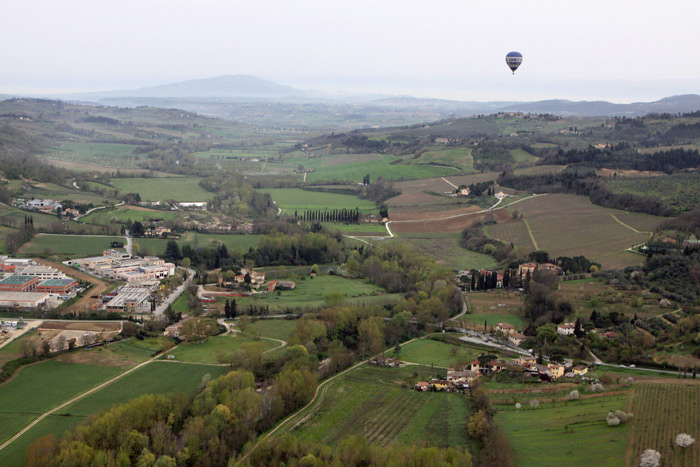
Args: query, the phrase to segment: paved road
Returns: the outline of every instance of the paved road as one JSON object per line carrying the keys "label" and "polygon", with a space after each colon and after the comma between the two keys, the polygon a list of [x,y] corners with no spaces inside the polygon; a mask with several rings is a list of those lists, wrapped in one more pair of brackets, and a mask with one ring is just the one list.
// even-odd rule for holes
{"label": "paved road", "polygon": [[528,356],[532,356],[530,352],[520,348],[511,346],[509,345],[499,344],[495,342],[487,342],[482,339],[484,338],[477,337],[463,336],[459,338],[459,339],[465,342],[494,348],[494,349],[510,351],[523,355]]}
{"label": "paved road", "polygon": [[188,273],[188,278],[169,295],[161,304],[157,306],[154,315],[154,319],[160,319],[163,317],[164,313],[168,306],[174,303],[185,290],[187,287],[191,286],[196,273],[193,269],[185,268],[178,268],[181,269],[185,269]]}

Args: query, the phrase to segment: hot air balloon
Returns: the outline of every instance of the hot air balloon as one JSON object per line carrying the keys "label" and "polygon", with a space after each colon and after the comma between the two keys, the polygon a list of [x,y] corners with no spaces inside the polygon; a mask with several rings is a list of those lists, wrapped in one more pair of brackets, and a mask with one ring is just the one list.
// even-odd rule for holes
{"label": "hot air balloon", "polygon": [[523,61],[523,57],[521,53],[515,51],[509,52],[506,56],[506,63],[508,67],[512,70],[514,74]]}

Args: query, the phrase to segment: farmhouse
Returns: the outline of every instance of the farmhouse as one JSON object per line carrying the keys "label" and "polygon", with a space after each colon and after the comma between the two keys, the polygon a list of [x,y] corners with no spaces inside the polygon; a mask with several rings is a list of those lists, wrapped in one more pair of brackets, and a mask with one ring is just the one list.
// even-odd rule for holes
{"label": "farmhouse", "polygon": [[514,345],[519,346],[526,340],[527,336],[521,333],[516,332],[512,332],[514,333],[509,334],[508,338],[509,342],[513,343]]}
{"label": "farmhouse", "polygon": [[572,371],[574,375],[580,376],[584,375],[588,372],[588,368],[586,366],[582,365],[577,365],[572,368]]}
{"label": "farmhouse", "polygon": [[572,335],[574,334],[575,326],[573,323],[562,323],[557,326],[557,333],[561,335]]}
{"label": "farmhouse", "polygon": [[180,203],[176,203],[176,206],[181,209],[188,210],[192,210],[201,209],[206,210],[207,206],[207,202],[178,202]]}
{"label": "farmhouse", "polygon": [[547,366],[549,370],[551,373],[552,379],[557,379],[563,377],[565,373],[565,367],[561,365],[553,363],[548,363]]}
{"label": "farmhouse", "polygon": [[23,292],[31,292],[35,291],[36,287],[42,280],[41,277],[13,275],[0,281],[0,291]]}
{"label": "farmhouse", "polygon": [[472,372],[477,373],[481,375],[485,375],[499,372],[505,367],[501,362],[494,360],[485,363],[481,363],[479,360],[475,360],[471,362],[470,369]]}
{"label": "farmhouse", "polygon": [[277,283],[277,288],[283,290],[292,290],[294,289],[296,285],[295,281],[282,280],[278,280]]}
{"label": "farmhouse", "polygon": [[507,323],[498,323],[496,329],[497,327],[497,330],[502,332],[506,335],[508,335],[513,332],[515,332],[515,327]]}
{"label": "farmhouse", "polygon": [[537,360],[534,356],[520,356],[516,362],[518,365],[523,366],[528,365],[532,365],[536,364]]}

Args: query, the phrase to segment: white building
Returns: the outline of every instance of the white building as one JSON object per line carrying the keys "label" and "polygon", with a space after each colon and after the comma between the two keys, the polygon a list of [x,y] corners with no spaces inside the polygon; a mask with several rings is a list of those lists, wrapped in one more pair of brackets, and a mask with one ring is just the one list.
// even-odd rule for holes
{"label": "white building", "polygon": [[557,333],[560,335],[573,335],[574,333],[575,328],[575,324],[571,323],[562,323],[557,326]]}

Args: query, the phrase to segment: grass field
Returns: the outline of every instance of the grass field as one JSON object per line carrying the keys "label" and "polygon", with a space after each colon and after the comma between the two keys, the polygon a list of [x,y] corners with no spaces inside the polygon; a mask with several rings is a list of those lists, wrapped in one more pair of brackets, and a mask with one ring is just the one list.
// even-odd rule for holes
{"label": "grass field", "polygon": [[519,149],[513,149],[509,151],[516,162],[536,162],[539,158],[528,152],[522,149],[518,148]]}
{"label": "grass field", "polygon": [[263,319],[252,322],[246,330],[247,334],[252,334],[257,336],[268,337],[283,340],[288,342],[290,339],[295,328],[296,320],[276,319]]}
{"label": "grass field", "polygon": [[[194,247],[204,247],[222,244],[226,245],[228,251],[237,250],[243,252],[247,252],[249,248],[257,245],[260,235],[239,235],[209,234],[197,233],[192,231],[188,231],[179,238],[176,242],[180,247],[187,243]],[[139,252],[143,253],[144,251],[150,254],[163,254],[169,240],[167,239],[145,238],[133,239],[134,245],[138,245]]]}
{"label": "grass field", "polygon": [[2,404],[0,411],[0,443],[5,441],[39,415],[76,395],[121,372],[120,368],[89,365],[80,365],[64,363],[53,360],[23,367],[11,380],[0,386],[0,400]]}
{"label": "grass field", "polygon": [[[698,441],[700,434],[700,386],[696,385],[682,384],[674,381],[667,384],[656,383],[635,385],[632,407],[636,418],[631,426],[632,434],[632,444],[626,466],[632,467],[638,465],[640,454],[647,449],[653,449],[661,453],[663,466],[692,466],[700,464],[700,448]],[[674,446],[674,437],[680,433],[687,433],[694,437],[696,442],[684,450]]]}
{"label": "grass field", "polygon": [[433,258],[439,264],[441,264],[448,268],[457,270],[468,269],[479,269],[483,268],[490,269],[496,267],[497,263],[495,259],[491,256],[482,254],[465,249],[458,245],[459,233],[427,232],[425,233],[402,233],[394,240],[396,241],[410,245],[423,255]]}
{"label": "grass field", "polygon": [[471,148],[455,148],[453,149],[449,149],[430,151],[425,152],[411,162],[414,164],[436,164],[455,167],[466,173],[472,171],[474,161],[471,152]]}
{"label": "grass field", "polygon": [[395,369],[373,367],[365,365],[334,380],[320,398],[320,403],[313,408],[310,416],[292,432],[293,436],[323,443],[336,444],[351,435],[359,435],[368,439],[371,444],[384,446],[400,443],[428,446],[468,448],[467,419],[471,412],[471,401],[462,394],[434,393],[419,393],[408,387],[402,387],[401,382],[411,378],[414,371],[421,378],[428,378],[437,372],[429,367],[413,366]]}
{"label": "grass field", "polygon": [[128,206],[123,206],[112,210],[98,210],[80,219],[85,222],[97,224],[109,224],[117,222],[126,222],[130,220],[133,222],[138,221],[143,222],[147,222],[153,219],[176,220],[178,213],[174,211],[152,211],[140,209],[134,209]]}
{"label": "grass field", "polygon": [[319,306],[325,303],[325,298],[328,293],[339,291],[346,296],[344,303],[379,303],[397,301],[401,294],[386,294],[383,289],[363,281],[347,279],[339,276],[320,275],[313,279],[300,280],[297,276],[288,278],[296,281],[296,286],[293,290],[254,295],[250,297],[236,297],[239,313],[243,313],[251,303],[257,306],[269,306],[271,310],[283,310],[287,308],[303,308]]}
{"label": "grass field", "polygon": [[52,433],[59,437],[66,431],[71,429],[86,418],[88,414],[96,413],[113,405],[122,403],[144,394],[153,393],[171,393],[184,392],[192,395],[207,374],[213,379],[230,370],[226,367],[155,361],[147,366],[135,371],[101,390],[96,392],[48,417],[0,452],[0,465],[23,465],[26,448],[37,438]]}
{"label": "grass field", "polygon": [[235,353],[245,343],[253,342],[258,343],[266,350],[272,349],[280,345],[279,343],[265,339],[255,339],[240,335],[226,335],[212,337],[202,342],[186,343],[182,344],[167,354],[174,356],[176,361],[183,362],[214,364],[224,363],[218,359]]}
{"label": "grass field", "polygon": [[206,201],[212,198],[214,194],[205,190],[199,186],[200,178],[194,177],[169,177],[167,178],[115,178],[111,179],[111,183],[122,193],[139,193],[143,201],[161,201],[167,199],[173,199],[179,202],[191,202]]}
{"label": "grass field", "polygon": [[334,155],[312,158],[287,159],[285,165],[295,166],[300,164],[307,168],[311,168],[315,171],[307,174],[307,182],[343,180],[359,183],[366,174],[370,174],[371,180],[375,180],[380,176],[388,180],[406,179],[405,180],[445,176],[458,174],[461,172],[454,168],[429,165],[412,165],[401,163],[391,163],[402,159],[388,154],[373,154],[369,157],[362,158],[360,154],[350,154],[346,155]]}
{"label": "grass field", "polygon": [[525,467],[534,466],[562,467],[617,466],[623,465],[628,436],[629,423],[610,428],[604,420],[609,410],[627,410],[627,394],[622,394],[576,401],[556,403],[541,403],[538,409],[531,409],[529,405],[524,405],[519,411],[512,407],[500,409],[496,418],[505,432],[517,455],[517,465]]}
{"label": "grass field", "polygon": [[272,188],[268,189],[260,189],[259,191],[270,194],[277,205],[284,213],[293,215],[296,210],[299,215],[307,209],[315,210],[332,209],[353,209],[358,208],[362,213],[376,212],[378,211],[375,203],[369,200],[363,200],[351,195],[319,192],[303,190],[299,188]]}
{"label": "grass field", "polygon": [[55,255],[66,259],[91,256],[100,256],[104,250],[109,249],[112,242],[118,242],[125,243],[125,238],[120,236],[107,237],[65,235],[41,234],[37,234],[31,241],[23,245],[18,252],[18,255],[27,256],[45,255],[46,256]]}
{"label": "grass field", "polygon": [[495,327],[498,323],[502,322],[510,324],[520,329],[524,328],[525,322],[520,316],[514,315],[505,315],[483,314],[467,314],[459,319],[483,326],[485,321],[488,327]]}
{"label": "grass field", "polygon": [[417,363],[429,366],[450,367],[457,361],[471,361],[483,352],[482,351],[464,346],[458,346],[443,342],[430,339],[422,339],[411,342],[401,348],[401,360],[412,363]]}

